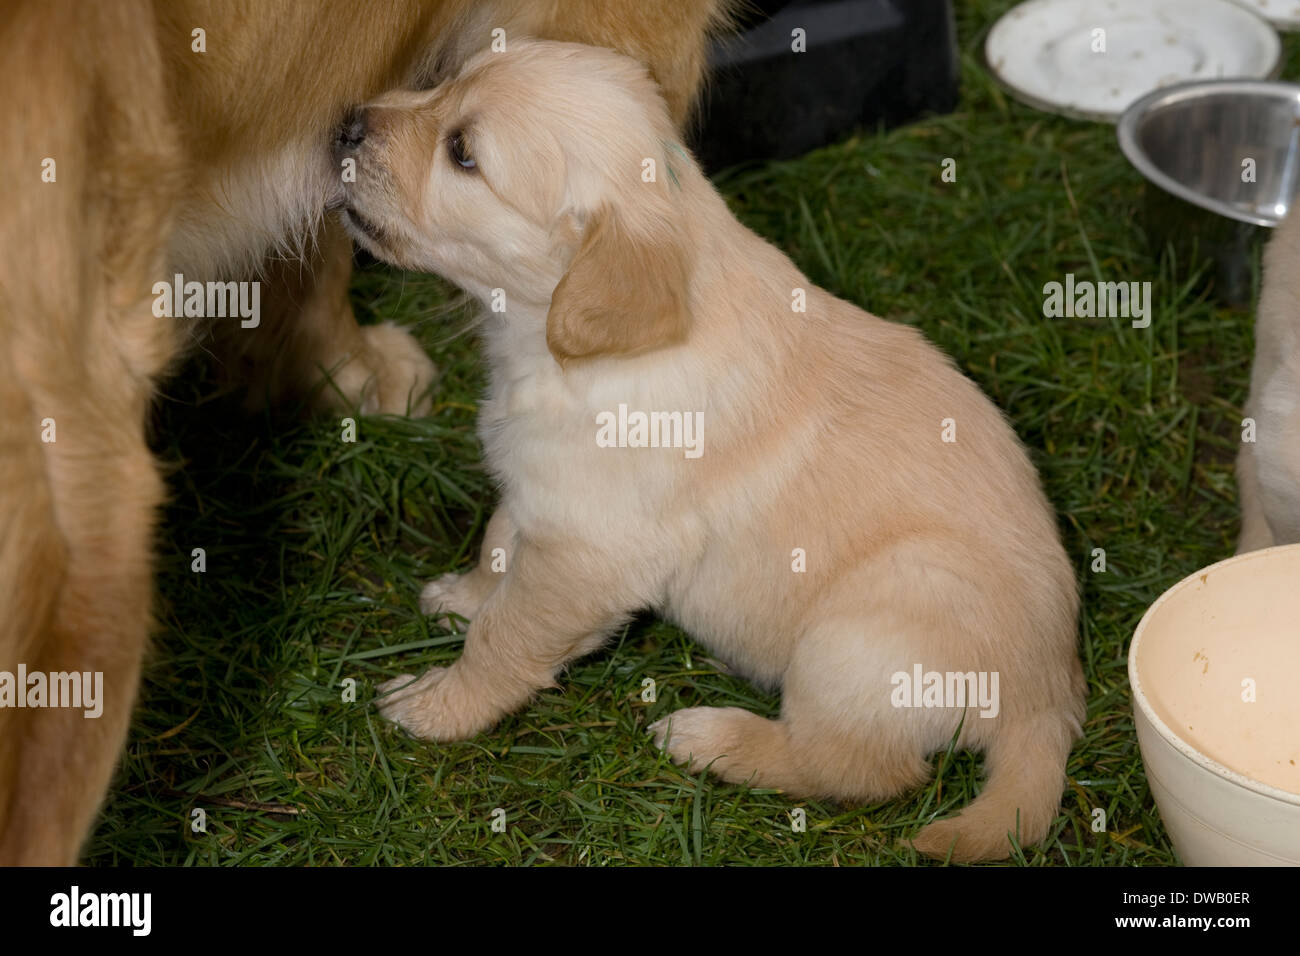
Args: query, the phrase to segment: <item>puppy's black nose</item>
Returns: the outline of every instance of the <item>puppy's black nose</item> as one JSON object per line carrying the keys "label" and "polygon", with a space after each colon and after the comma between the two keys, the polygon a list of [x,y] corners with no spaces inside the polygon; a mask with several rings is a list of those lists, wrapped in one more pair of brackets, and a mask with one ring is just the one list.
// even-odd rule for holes
{"label": "puppy's black nose", "polygon": [[345,118],[338,130],[336,136],[336,146],[342,150],[354,150],[360,147],[366,136],[367,131],[366,112],[361,109],[353,109]]}

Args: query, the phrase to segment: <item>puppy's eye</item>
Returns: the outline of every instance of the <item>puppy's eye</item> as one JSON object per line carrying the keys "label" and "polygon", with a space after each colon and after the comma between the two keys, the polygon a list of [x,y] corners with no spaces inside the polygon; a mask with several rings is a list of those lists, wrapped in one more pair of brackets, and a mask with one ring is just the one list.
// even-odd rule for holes
{"label": "puppy's eye", "polygon": [[465,170],[476,170],[476,162],[469,152],[463,130],[457,130],[448,137],[447,145],[449,154],[452,160]]}

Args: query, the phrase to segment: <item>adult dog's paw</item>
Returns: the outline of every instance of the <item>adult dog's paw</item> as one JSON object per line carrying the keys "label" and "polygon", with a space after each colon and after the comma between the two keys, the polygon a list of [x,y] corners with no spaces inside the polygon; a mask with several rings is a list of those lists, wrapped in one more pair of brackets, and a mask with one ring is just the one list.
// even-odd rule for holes
{"label": "adult dog's paw", "polygon": [[332,373],[333,381],[347,402],[358,407],[363,414],[409,414],[415,416],[427,414],[431,407],[430,388],[437,373],[436,366],[409,332],[391,322],[361,328],[363,348]]}

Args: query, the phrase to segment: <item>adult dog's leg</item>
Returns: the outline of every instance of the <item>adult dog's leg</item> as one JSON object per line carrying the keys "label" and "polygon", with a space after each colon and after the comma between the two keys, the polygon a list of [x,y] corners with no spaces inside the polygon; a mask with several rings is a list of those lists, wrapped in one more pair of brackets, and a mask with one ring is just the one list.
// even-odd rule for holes
{"label": "adult dog's leg", "polygon": [[[0,864],[73,864],[109,783],[126,733],[150,625],[152,537],[163,485],[143,437],[143,412],[149,391],[136,387],[83,388],[73,381],[79,371],[91,378],[97,372],[64,356],[20,345],[9,368],[0,369],[5,384],[0,399],[2,501],[0,505],[0,575],[5,613],[0,621],[0,670],[44,675],[48,683],[44,706],[32,707],[28,687],[17,687],[30,706],[0,710]],[[81,701],[54,700],[55,674],[74,674]],[[26,366],[12,379],[13,365]],[[0,341],[0,353],[14,343]]]}
{"label": "adult dog's leg", "polygon": [[144,422],[154,383],[174,353],[176,337],[171,321],[153,316],[151,284],[163,278],[161,249],[180,179],[149,3],[141,0],[89,6],[76,0],[23,0],[7,11],[0,56],[13,72],[3,105],[7,133],[0,145],[0,180],[6,214],[0,218],[0,672],[77,673],[63,688],[83,685],[80,703],[53,697],[57,683],[12,688],[28,706],[0,708],[0,863],[74,863],[111,778],[128,724],[149,628],[152,566],[151,539],[163,485],[144,439]]}
{"label": "adult dog's leg", "polygon": [[268,260],[262,286],[260,325],[245,330],[239,322],[219,321],[215,333],[242,384],[248,384],[250,402],[280,401],[288,397],[314,394],[319,407],[358,408],[364,413],[423,414],[429,409],[429,390],[437,369],[411,333],[390,322],[364,327],[358,325],[346,293],[353,265],[351,243],[336,221],[327,220],[311,245],[313,251],[306,260]]}

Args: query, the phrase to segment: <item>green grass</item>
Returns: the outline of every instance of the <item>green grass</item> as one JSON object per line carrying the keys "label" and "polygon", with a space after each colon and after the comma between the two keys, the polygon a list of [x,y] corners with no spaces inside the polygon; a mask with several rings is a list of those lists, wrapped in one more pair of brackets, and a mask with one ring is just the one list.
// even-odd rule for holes
{"label": "green grass", "polygon": [[[896,839],[968,802],[979,785],[979,761],[967,753],[937,757],[938,776],[926,789],[885,804],[854,809],[806,801],[807,833],[791,833],[788,798],[686,774],[661,758],[644,735],[646,724],[681,706],[735,704],[775,715],[778,701],[719,671],[685,633],[644,617],[523,711],[475,741],[439,747],[416,741],[378,719],[369,703],[377,680],[454,660],[461,639],[415,605],[421,581],[470,563],[493,499],[472,427],[484,370],[462,314],[444,315],[448,290],[436,280],[372,266],[357,274],[353,300],[364,321],[396,317],[414,327],[443,370],[435,411],[428,419],[362,418],[357,445],[339,442],[339,417],[244,418],[226,401],[197,402],[210,388],[188,377],[172,384],[159,412],[157,447],[172,468],[172,499],[161,534],[160,624],[123,763],[86,857],[91,864],[912,864],[920,861]],[[1174,862],[1139,760],[1126,675],[1126,644],[1143,610],[1170,584],[1231,552],[1237,521],[1232,466],[1251,353],[1251,315],[1218,309],[1189,277],[1149,251],[1140,223],[1141,181],[1117,152],[1112,128],[1050,117],[1009,101],[978,64],[984,33],[1012,0],[963,0],[958,11],[964,86],[959,111],[884,134],[866,133],[798,160],[733,171],[718,180],[740,218],[789,253],[816,283],[881,315],[920,326],[1005,410],[1038,462],[1082,584],[1081,650],[1090,684],[1086,735],[1073,752],[1061,818],[1048,842],[1013,861],[1030,865],[1148,865]],[[1109,320],[1044,319],[1041,287],[1069,272],[1086,279],[1151,280],[1157,309],[1147,331]],[[191,548],[207,549],[207,573],[190,572]],[[1105,548],[1108,573],[1090,572],[1090,552]],[[943,158],[957,159],[957,183],[940,181]],[[657,703],[639,699],[645,676],[658,682]],[[194,807],[207,812],[207,833],[190,832]],[[357,680],[358,702],[342,701],[342,679]],[[1107,833],[1090,831],[1096,807],[1107,813]],[[507,811],[506,832],[491,831],[496,807]]]}

